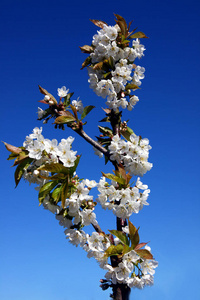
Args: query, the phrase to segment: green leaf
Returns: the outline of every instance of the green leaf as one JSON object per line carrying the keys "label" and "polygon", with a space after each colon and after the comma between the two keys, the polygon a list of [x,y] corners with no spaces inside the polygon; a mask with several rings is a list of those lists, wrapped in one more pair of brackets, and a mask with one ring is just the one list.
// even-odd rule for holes
{"label": "green leaf", "polygon": [[39,197],[39,202],[42,203],[42,202],[45,198],[50,192],[58,183],[58,181],[50,181],[48,182],[42,186],[39,192],[38,199]]}
{"label": "green leaf", "polygon": [[149,38],[142,32],[140,31],[135,33],[129,37],[130,39],[141,38]]}
{"label": "green leaf", "polygon": [[135,133],[133,131],[130,127],[127,126],[126,130],[121,130],[120,133],[127,141],[130,141],[130,136]]}
{"label": "green leaf", "polygon": [[113,135],[113,133],[112,129],[108,128],[110,127],[106,127],[100,126],[98,124],[98,127],[101,133],[103,133],[105,135],[110,135],[108,136]]}
{"label": "green leaf", "polygon": [[61,185],[57,187],[53,190],[53,191],[51,195],[55,202],[58,203],[60,199],[62,190],[62,185]]}
{"label": "green leaf", "polygon": [[95,106],[89,105],[90,106],[86,106],[84,109],[82,114],[81,115],[81,120],[83,120],[90,111],[94,108],[95,108]]}
{"label": "green leaf", "polygon": [[108,230],[111,234],[115,235],[123,244],[129,246],[129,241],[126,235],[122,231],[112,230]]}
{"label": "green leaf", "polygon": [[135,250],[140,257],[144,259],[153,259],[153,256],[148,250],[144,249],[138,249],[140,250]]}
{"label": "green leaf", "polygon": [[60,116],[56,118],[53,124],[60,124],[58,125],[62,124],[66,124],[72,122],[76,120],[72,113],[71,113],[68,111],[66,111],[66,114],[68,114],[64,116]]}
{"label": "green leaf", "polygon": [[128,220],[129,231],[129,235],[132,235],[133,236],[137,230],[137,228]]}
{"label": "green leaf", "polygon": [[33,160],[32,158],[27,158],[23,160],[17,167],[15,171],[15,179],[16,187],[17,187],[25,171],[29,166]]}
{"label": "green leaf", "polygon": [[105,173],[102,172],[102,175],[107,178],[114,181],[119,183],[120,184],[124,185],[125,183],[125,179],[123,178],[121,178],[110,173],[105,174]]}
{"label": "green leaf", "polygon": [[64,97],[63,105],[66,107],[69,106],[71,97],[72,97],[74,93],[72,92],[73,93],[69,93],[65,96],[67,97]]}
{"label": "green leaf", "polygon": [[58,173],[68,174],[69,172],[69,168],[63,166],[62,164],[58,163],[49,163],[51,164],[46,164],[41,166],[41,167],[38,168],[38,170],[43,170],[51,172]]}
{"label": "green leaf", "polygon": [[110,116],[106,117],[99,121],[100,122],[110,122],[110,117],[108,117]]}
{"label": "green leaf", "polygon": [[127,40],[124,40],[123,39],[122,44],[127,44],[131,41]]}
{"label": "green leaf", "polygon": [[139,239],[140,241],[139,237],[138,230],[140,228],[136,229],[136,227],[129,221],[128,220],[129,228],[129,235],[131,242],[131,249],[135,249],[135,248],[139,243]]}
{"label": "green leaf", "polygon": [[122,252],[123,255],[131,251],[132,250],[131,247],[127,246],[129,245],[124,245],[123,254]]}
{"label": "green leaf", "polygon": [[126,85],[125,88],[126,90],[131,89],[134,91],[138,89],[141,89],[135,84],[130,83]]}
{"label": "green leaf", "polygon": [[105,256],[108,257],[116,255],[121,255],[124,249],[124,246],[121,244],[117,244],[119,245],[114,246],[116,245],[112,245],[107,248],[105,252]]}
{"label": "green leaf", "polygon": [[14,162],[13,166],[15,166],[19,164],[23,161],[29,157],[27,153],[27,151],[21,151],[16,158],[15,162]]}

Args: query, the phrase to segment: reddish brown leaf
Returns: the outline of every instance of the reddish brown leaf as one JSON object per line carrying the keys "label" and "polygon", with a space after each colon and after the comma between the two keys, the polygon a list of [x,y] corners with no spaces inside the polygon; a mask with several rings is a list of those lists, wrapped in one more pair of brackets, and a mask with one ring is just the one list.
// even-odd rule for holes
{"label": "reddish brown leaf", "polygon": [[98,20],[91,19],[89,20],[97,26],[103,29],[104,25],[108,25],[106,22]]}
{"label": "reddish brown leaf", "polygon": [[105,113],[106,111],[106,115],[107,114],[111,113],[111,109],[105,108],[107,109],[102,108]]}
{"label": "reddish brown leaf", "polygon": [[18,154],[22,151],[22,149],[11,145],[5,142],[3,142],[7,150],[13,153]]}
{"label": "reddish brown leaf", "polygon": [[137,245],[136,246],[134,250],[138,250],[145,246],[147,243],[141,243]]}
{"label": "reddish brown leaf", "polygon": [[94,50],[94,48],[93,47],[88,45],[84,45],[84,46],[79,47],[83,53],[88,53],[88,54],[93,52]]}
{"label": "reddish brown leaf", "polygon": [[153,256],[148,250],[144,249],[138,249],[140,250],[136,250],[137,254],[141,257],[145,259],[153,259]]}

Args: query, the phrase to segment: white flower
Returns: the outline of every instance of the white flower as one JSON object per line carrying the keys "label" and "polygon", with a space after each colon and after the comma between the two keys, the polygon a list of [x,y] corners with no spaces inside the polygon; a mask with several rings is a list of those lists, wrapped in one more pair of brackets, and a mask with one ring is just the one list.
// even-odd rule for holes
{"label": "white flower", "polygon": [[65,89],[67,88],[64,86],[62,87],[57,89],[58,93],[58,96],[62,98],[62,97],[66,97],[66,96],[68,93],[69,89]]}
{"label": "white flower", "polygon": [[144,275],[145,273],[145,275],[149,273],[151,275],[153,275],[155,272],[154,268],[155,269],[157,266],[158,268],[158,262],[154,260],[145,259],[141,264],[141,268]]}
{"label": "white flower", "polygon": [[133,266],[134,266],[133,264],[137,262],[140,258],[138,254],[133,250],[131,250],[131,251],[127,253],[123,256],[123,260],[122,260],[125,265],[131,270],[132,273],[133,270]]}
{"label": "white flower", "polygon": [[91,180],[91,181],[87,179],[85,181],[85,185],[89,188],[93,188],[97,186],[97,182],[95,180]]}
{"label": "white flower", "polygon": [[83,101],[76,99],[78,100],[73,100],[72,103],[72,105],[76,107],[77,111],[81,114],[83,113],[84,108],[82,102]]}
{"label": "white flower", "polygon": [[38,119],[42,119],[42,118],[46,113],[44,110],[39,107],[38,108],[38,113],[37,111],[38,117]]}
{"label": "white flower", "polygon": [[140,79],[144,79],[145,75],[144,77],[145,68],[140,66],[137,66],[135,69],[134,73],[134,77],[133,77],[136,84],[139,86],[141,85],[141,83]]}
{"label": "white flower", "polygon": [[48,139],[45,139],[44,142],[45,147],[45,151],[48,153],[52,153],[51,154],[56,156],[57,154],[57,145],[58,141],[55,139],[52,140],[52,141]]}
{"label": "white flower", "polygon": [[81,212],[80,213],[80,214],[82,218],[82,224],[85,226],[87,226],[91,224],[96,225],[98,224],[96,218],[96,214],[94,213],[93,212],[91,209],[85,209]]}
{"label": "white flower", "polygon": [[86,241],[86,236],[84,232],[85,231],[81,231],[73,229],[67,229],[66,231],[65,229],[66,238],[68,238],[71,243],[77,247],[80,243],[81,248],[85,243]]}
{"label": "white flower", "polygon": [[104,251],[104,246],[103,244],[104,236],[103,236],[96,232],[93,232],[91,236],[89,237],[87,241],[88,241],[89,249],[93,251]]}
{"label": "white flower", "polygon": [[140,44],[140,40],[138,38],[135,40],[133,40],[132,45],[133,46],[138,58],[140,58],[145,55],[142,53],[146,50],[144,46],[145,45]]}
{"label": "white flower", "polygon": [[118,265],[118,267],[116,267],[114,271],[115,271],[116,277],[119,282],[125,282],[126,279],[129,278],[129,273],[133,270],[131,270],[122,262],[121,261]]}

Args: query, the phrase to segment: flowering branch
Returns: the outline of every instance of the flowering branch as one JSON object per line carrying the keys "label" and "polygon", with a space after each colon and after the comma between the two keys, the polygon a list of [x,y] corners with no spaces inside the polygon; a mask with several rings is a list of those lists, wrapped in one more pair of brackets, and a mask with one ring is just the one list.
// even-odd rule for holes
{"label": "flowering branch", "polygon": [[[149,246],[140,240],[138,229],[131,223],[130,218],[133,213],[137,213],[149,204],[147,200],[150,192],[147,185],[143,184],[139,177],[131,184],[132,176],[142,176],[153,167],[148,160],[150,147],[148,139],[137,136],[122,118],[122,112],[120,108],[131,111],[139,100],[137,96],[133,94],[141,85],[141,81],[144,77],[145,68],[135,64],[135,60],[144,56],[145,47],[140,42],[140,38],[147,38],[145,34],[141,32],[130,31],[131,23],[127,24],[123,17],[116,14],[116,26],[108,26],[104,21],[90,20],[101,29],[93,37],[91,46],[87,45],[80,47],[81,51],[89,55],[82,64],[82,69],[87,67],[90,86],[98,96],[106,99],[105,118],[100,121],[110,123],[111,127],[98,125],[100,133],[95,142],[83,129],[85,117],[94,109],[93,104],[85,107],[80,99],[72,100],[73,94],[64,86],[58,89],[59,100],[39,85],[39,90],[45,96],[40,102],[49,106],[45,111],[38,107],[38,119],[46,123],[53,118],[55,128],[64,129],[65,125],[70,128],[95,148],[95,153],[105,157],[105,162],[110,161],[116,169],[112,173],[103,173],[98,183],[93,180],[79,178],[76,172],[81,157],[71,148],[74,138],[70,136],[66,139],[62,139],[59,143],[56,139],[50,140],[43,137],[41,128],[36,127],[31,134],[27,136],[22,147],[16,147],[5,143],[7,150],[11,152],[8,159],[14,159],[15,173],[15,182],[17,186],[23,177],[28,183],[37,185],[39,203],[46,209],[53,213],[61,226],[65,228],[65,235],[71,244],[82,247],[87,253],[87,257],[94,257],[102,268],[106,270],[105,279],[101,279],[101,288],[104,290],[111,287],[113,292],[112,298],[116,300],[129,300],[130,291],[132,287],[142,288],[153,283],[153,275],[158,264],[154,259]],[[98,203],[104,210],[109,209],[116,217],[116,230],[109,230],[107,234],[102,231],[94,212]],[[97,188],[99,193],[95,201],[91,194],[92,188]],[[91,225],[95,231],[91,234],[85,233],[85,228]]]}

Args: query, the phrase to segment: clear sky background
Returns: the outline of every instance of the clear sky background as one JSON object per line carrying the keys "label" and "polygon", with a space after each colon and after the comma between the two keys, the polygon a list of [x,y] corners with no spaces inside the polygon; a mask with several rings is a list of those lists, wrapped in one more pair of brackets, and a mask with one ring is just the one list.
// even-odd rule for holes
{"label": "clear sky background", "polygon": [[[142,41],[146,46],[145,57],[137,62],[147,70],[140,90],[136,93],[141,99],[132,112],[124,111],[124,120],[130,119],[129,124],[138,135],[149,138],[152,148],[149,161],[154,164],[153,169],[141,179],[152,190],[149,199],[150,206],[145,208],[137,215],[133,215],[131,220],[140,230],[141,240],[145,242],[149,241],[155,258],[159,263],[155,276],[155,283],[153,287],[142,290],[132,290],[131,299],[150,300],[200,299],[199,280],[199,250],[200,246],[199,233],[199,200],[199,172],[200,162],[199,158],[200,138],[199,134],[200,90],[199,76],[200,62],[199,58],[200,50],[200,4],[198,0],[156,1],[151,0],[131,1],[107,1],[27,0],[0,0],[0,54],[1,140],[17,146],[22,144],[26,135],[30,134],[33,128],[42,125],[37,119],[37,106],[44,107],[36,101],[43,99],[38,89],[38,83],[56,96],[58,88],[64,85],[75,93],[73,99],[80,97],[85,106],[90,104],[96,106],[87,119],[86,132],[93,137],[98,134],[98,121],[105,117],[101,107],[105,107],[104,100],[97,96],[89,89],[87,71],[79,69],[86,56],[77,47],[90,43],[98,28],[88,19],[102,19],[110,25],[115,25],[113,13],[121,14],[128,22],[134,20],[133,26],[144,32],[149,38]],[[0,180],[1,184],[0,255],[0,300],[92,300],[109,299],[109,290],[104,292],[99,287],[99,279],[104,277],[105,272],[99,268],[95,260],[87,258],[84,251],[69,244],[60,226],[51,213],[38,206],[37,192],[25,182],[20,182],[18,189],[14,188],[14,169],[10,167],[12,162],[6,161],[8,154],[2,143],[1,150],[1,165]],[[99,180],[102,171],[109,172],[113,167],[109,164],[105,166],[103,161],[93,154],[93,150],[76,135],[72,148],[83,154],[77,171],[80,177]],[[59,140],[73,134],[70,130],[61,131],[55,130],[51,122],[44,126],[43,134],[47,138]],[[111,212],[97,209],[99,223],[105,229],[115,229],[115,219]]]}

